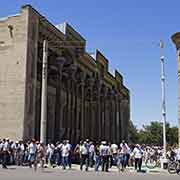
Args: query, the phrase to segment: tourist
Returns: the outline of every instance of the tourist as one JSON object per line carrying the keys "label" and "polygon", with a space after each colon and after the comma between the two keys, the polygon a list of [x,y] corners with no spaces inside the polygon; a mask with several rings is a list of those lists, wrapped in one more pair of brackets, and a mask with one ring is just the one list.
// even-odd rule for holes
{"label": "tourist", "polygon": [[69,153],[68,158],[68,163],[67,161],[69,168],[70,169],[71,169],[72,159],[72,146],[69,141],[70,140],[66,140],[66,141],[68,148]]}
{"label": "tourist", "polygon": [[94,155],[95,167],[95,171],[98,171],[100,164],[101,166],[101,161],[100,150],[100,146],[98,142],[97,142],[95,147],[94,150]]}
{"label": "tourist", "polygon": [[[134,156],[135,160],[135,170],[137,170],[139,172],[141,172],[142,162],[142,158],[143,152],[140,145],[138,144],[137,143],[133,151]],[[138,167],[138,170],[137,169]]]}
{"label": "tourist", "polygon": [[31,168],[33,163],[35,165],[36,158],[37,152],[37,147],[35,139],[32,139],[31,142],[28,147],[29,155],[28,159],[29,163],[29,167]]}
{"label": "tourist", "polygon": [[67,164],[68,166],[68,160],[70,148],[69,150],[69,144],[68,146],[66,139],[65,141],[64,139],[63,144],[61,148],[62,163],[63,168],[65,171]]}
{"label": "tourist", "polygon": [[80,144],[80,169],[82,172],[83,168],[84,163],[86,167],[85,170],[88,171],[89,162],[89,158],[88,149],[87,143],[85,140],[84,142],[81,146]]}
{"label": "tourist", "polygon": [[100,153],[102,164],[102,171],[104,171],[108,172],[109,164],[109,147],[106,142],[107,141],[102,141],[100,147]]}
{"label": "tourist", "polygon": [[92,168],[94,164],[94,159],[95,147],[92,141],[90,142],[89,153],[89,166]]}
{"label": "tourist", "polygon": [[121,152],[123,156],[123,169],[125,169],[128,163],[128,160],[129,148],[126,142],[125,141],[124,139],[120,145],[121,149]]}

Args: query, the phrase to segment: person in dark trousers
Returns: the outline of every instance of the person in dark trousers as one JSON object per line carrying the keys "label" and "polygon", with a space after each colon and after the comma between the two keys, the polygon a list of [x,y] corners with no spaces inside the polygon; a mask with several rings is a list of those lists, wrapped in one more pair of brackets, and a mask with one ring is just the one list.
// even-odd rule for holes
{"label": "person in dark trousers", "polygon": [[102,171],[104,171],[108,172],[109,164],[109,147],[106,142],[107,141],[102,141],[101,145],[100,146],[100,153],[102,164]]}
{"label": "person in dark trousers", "polygon": [[81,145],[80,146],[80,169],[82,172],[83,168],[84,163],[86,167],[85,170],[88,171],[89,163],[89,157],[87,143],[86,141]]}
{"label": "person in dark trousers", "polygon": [[133,153],[135,160],[135,170],[138,170],[136,171],[141,172],[142,162],[142,157],[143,153],[141,148],[139,144],[137,144],[134,149],[133,152]]}
{"label": "person in dark trousers", "polygon": [[5,139],[3,140],[2,151],[2,168],[7,169],[7,164],[9,152],[9,147],[10,149],[9,145],[10,147],[9,143],[9,139]]}

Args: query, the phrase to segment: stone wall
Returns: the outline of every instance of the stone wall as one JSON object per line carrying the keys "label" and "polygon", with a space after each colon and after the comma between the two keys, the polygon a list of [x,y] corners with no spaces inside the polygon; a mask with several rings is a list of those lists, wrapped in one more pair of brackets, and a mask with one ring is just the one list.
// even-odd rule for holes
{"label": "stone wall", "polygon": [[26,9],[22,9],[20,15],[12,16],[0,20],[0,63],[0,138],[4,137],[8,137],[12,139],[19,139],[23,138],[24,111],[25,84],[26,72],[26,65],[27,43],[27,24],[28,12]]}

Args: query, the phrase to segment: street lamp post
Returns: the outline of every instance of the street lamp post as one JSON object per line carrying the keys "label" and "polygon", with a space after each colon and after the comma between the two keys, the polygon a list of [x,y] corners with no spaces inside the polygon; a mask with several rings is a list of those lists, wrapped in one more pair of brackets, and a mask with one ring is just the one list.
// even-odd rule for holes
{"label": "street lamp post", "polygon": [[164,63],[164,59],[165,59],[163,55],[163,51],[164,45],[162,41],[160,41],[161,57],[160,56],[161,66],[161,88],[162,102],[161,106],[162,110],[162,114],[163,130],[163,147],[164,151],[163,158],[166,159],[166,103],[165,88],[165,74]]}
{"label": "street lamp post", "polygon": [[48,50],[48,44],[47,40],[44,40],[43,43],[43,55],[42,72],[42,82],[41,99],[41,114],[40,137],[40,141],[46,144],[46,141],[47,137],[46,139],[47,129],[47,72]]}

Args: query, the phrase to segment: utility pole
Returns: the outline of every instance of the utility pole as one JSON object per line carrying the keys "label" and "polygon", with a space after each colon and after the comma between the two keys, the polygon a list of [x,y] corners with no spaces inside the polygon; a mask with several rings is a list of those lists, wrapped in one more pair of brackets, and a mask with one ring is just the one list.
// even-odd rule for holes
{"label": "utility pole", "polygon": [[161,106],[162,110],[162,114],[163,130],[163,147],[164,151],[163,158],[166,159],[166,103],[165,88],[165,74],[164,63],[164,59],[165,59],[163,55],[163,51],[164,45],[162,39],[160,42],[161,58],[160,56],[161,66],[161,88],[162,102]]}
{"label": "utility pole", "polygon": [[41,99],[41,115],[40,132],[40,141],[46,144],[46,141],[47,137],[46,139],[47,127],[47,69],[48,53],[48,44],[47,40],[44,40],[43,43],[43,55],[42,72],[42,82]]}

